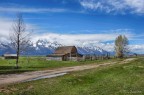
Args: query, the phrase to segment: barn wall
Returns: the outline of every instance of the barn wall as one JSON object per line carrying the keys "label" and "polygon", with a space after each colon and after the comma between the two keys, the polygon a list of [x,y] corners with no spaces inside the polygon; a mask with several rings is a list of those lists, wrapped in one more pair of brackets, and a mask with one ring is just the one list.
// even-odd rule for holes
{"label": "barn wall", "polygon": [[71,61],[82,61],[84,59],[81,57],[68,57],[67,59]]}
{"label": "barn wall", "polygon": [[71,61],[77,61],[77,57],[68,57],[67,59]]}
{"label": "barn wall", "polygon": [[4,59],[16,59],[18,57],[12,56],[8,56],[4,57]]}
{"label": "barn wall", "polygon": [[84,61],[83,57],[77,57],[77,61]]}
{"label": "barn wall", "polygon": [[47,60],[54,60],[59,61],[63,61],[62,58],[63,57],[47,57]]}

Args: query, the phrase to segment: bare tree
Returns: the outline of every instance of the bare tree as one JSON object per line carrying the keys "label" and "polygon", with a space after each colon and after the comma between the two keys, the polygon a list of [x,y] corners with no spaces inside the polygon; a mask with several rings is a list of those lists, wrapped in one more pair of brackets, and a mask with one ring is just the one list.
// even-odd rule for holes
{"label": "bare tree", "polygon": [[19,61],[19,57],[22,52],[26,51],[29,45],[30,41],[30,33],[26,32],[26,26],[23,20],[22,14],[18,13],[20,14],[17,14],[17,17],[12,26],[12,30],[10,34],[10,37],[11,43],[16,52],[17,56],[16,61],[16,68],[20,67],[18,65]]}
{"label": "bare tree", "polygon": [[120,35],[116,38],[115,43],[115,48],[116,56],[119,58],[123,58],[125,54],[129,51],[128,46],[128,40],[126,36],[124,35]]}

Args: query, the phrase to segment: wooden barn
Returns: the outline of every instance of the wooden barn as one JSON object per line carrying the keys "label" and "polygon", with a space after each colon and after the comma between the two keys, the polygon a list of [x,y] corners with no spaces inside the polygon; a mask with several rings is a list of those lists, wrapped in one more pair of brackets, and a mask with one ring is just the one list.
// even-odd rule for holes
{"label": "wooden barn", "polygon": [[3,55],[4,59],[16,59],[17,57],[17,55],[15,54],[5,54]]}
{"label": "wooden barn", "polygon": [[77,48],[74,46],[64,46],[62,47],[58,47],[53,54],[47,55],[47,60],[53,60],[66,61],[70,60],[71,61],[77,61],[81,60],[83,56],[77,52]]}

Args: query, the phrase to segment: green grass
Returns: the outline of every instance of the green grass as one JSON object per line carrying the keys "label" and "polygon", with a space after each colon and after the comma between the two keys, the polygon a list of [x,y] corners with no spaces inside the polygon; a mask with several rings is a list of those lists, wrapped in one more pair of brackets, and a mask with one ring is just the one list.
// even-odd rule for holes
{"label": "green grass", "polygon": [[102,60],[88,61],[73,62],[75,61],[47,61],[45,57],[30,57],[29,59],[29,63],[26,57],[21,57],[20,60],[19,65],[19,69],[15,69],[15,60],[5,60],[0,58],[0,74],[5,74],[16,73],[20,73],[28,71],[42,70],[46,69],[50,69],[62,67],[75,66],[79,65],[90,64],[94,63],[98,64],[106,62],[109,62],[114,61],[119,59]]}
{"label": "green grass", "polygon": [[2,92],[1,90],[1,95],[144,95],[144,58],[140,58],[130,63],[124,64],[117,64],[110,66],[100,67],[96,69],[88,70],[77,72],[73,72],[70,74],[55,78],[38,80],[37,81],[22,83],[11,85],[7,87],[3,88]]}

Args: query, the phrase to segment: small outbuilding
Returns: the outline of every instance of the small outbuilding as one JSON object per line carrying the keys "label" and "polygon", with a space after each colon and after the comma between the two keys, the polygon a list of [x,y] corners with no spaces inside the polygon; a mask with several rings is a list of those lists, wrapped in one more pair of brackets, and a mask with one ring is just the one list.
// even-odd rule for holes
{"label": "small outbuilding", "polygon": [[62,47],[58,47],[53,54],[47,55],[47,60],[53,60],[66,61],[70,60],[71,61],[78,61],[82,59],[83,55],[79,54],[76,47],[74,46],[64,46]]}
{"label": "small outbuilding", "polygon": [[17,54],[5,54],[3,55],[4,59],[16,59],[17,58]]}

